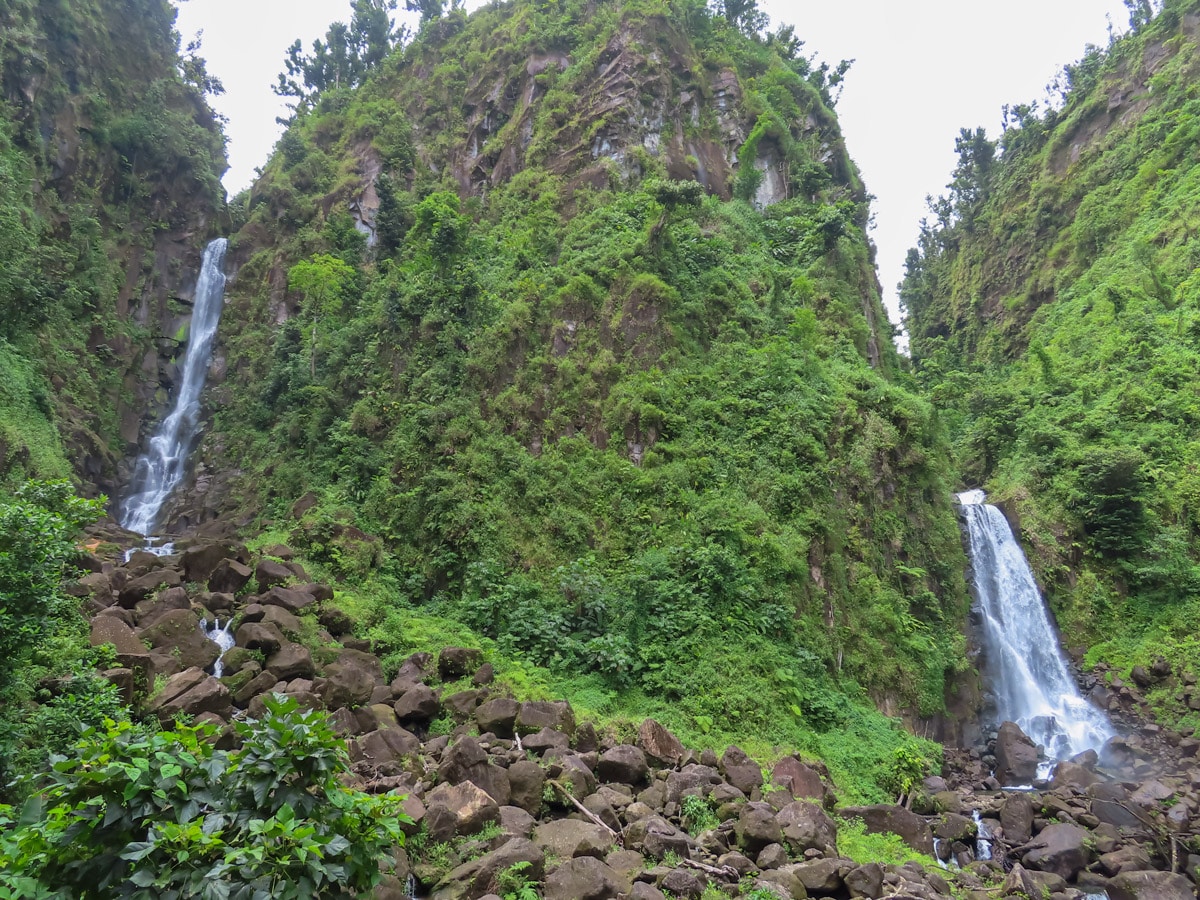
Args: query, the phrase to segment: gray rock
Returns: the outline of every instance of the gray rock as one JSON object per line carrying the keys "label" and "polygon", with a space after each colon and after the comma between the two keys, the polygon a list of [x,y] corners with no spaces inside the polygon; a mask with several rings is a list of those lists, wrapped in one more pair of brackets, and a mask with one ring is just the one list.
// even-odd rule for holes
{"label": "gray rock", "polygon": [[499,805],[484,791],[469,781],[456,785],[440,784],[425,796],[425,804],[430,808],[440,804],[454,813],[456,820],[456,832],[461,835],[470,835],[478,832],[489,823],[498,823],[500,819]]}
{"label": "gray rock", "polygon": [[929,827],[924,818],[900,806],[883,805],[848,807],[839,810],[839,814],[844,819],[857,818],[862,819],[868,833],[891,833],[899,835],[906,844],[921,853],[933,856],[933,837]]}
{"label": "gray rock", "polygon": [[780,824],[776,819],[774,810],[766,803],[747,803],[742,808],[735,829],[738,846],[749,855],[757,855],[769,844],[782,844],[784,837]]}
{"label": "gray rock", "polygon": [[309,650],[302,645],[292,642],[284,642],[277,651],[267,658],[266,670],[276,676],[279,680],[286,681],[296,678],[304,678],[311,679],[315,674],[315,667]]}
{"label": "gray rock", "polygon": [[470,675],[482,664],[483,659],[481,650],[459,647],[446,647],[439,653],[437,666],[439,675],[443,681],[452,681]]}
{"label": "gray rock", "polygon": [[545,772],[538,764],[526,760],[521,760],[509,766],[508,773],[510,784],[510,803],[536,816],[542,806],[545,781]]}
{"label": "gray rock", "polygon": [[616,872],[603,861],[590,857],[579,857],[565,861],[546,879],[544,896],[546,900],[614,900],[622,891],[622,885]]}
{"label": "gray rock", "polygon": [[200,628],[200,621],[196,614],[189,609],[172,609],[147,628],[137,632],[140,639],[149,643],[151,647],[160,650],[176,659],[181,669],[196,668],[207,669],[216,661],[220,652],[216,644],[208,640]]}
{"label": "gray rock", "polygon": [[776,819],[781,828],[785,845],[788,846],[793,855],[800,856],[807,850],[813,849],[826,853],[836,853],[836,825],[832,819],[821,807],[806,801],[798,800],[786,806],[776,814]]}
{"label": "gray rock", "polygon": [[437,717],[441,711],[441,704],[435,692],[426,685],[419,683],[406,690],[395,702],[394,707],[398,719],[402,722],[408,721],[426,723]]}
{"label": "gray rock", "polygon": [[1107,888],[1109,900],[1194,900],[1196,893],[1191,883],[1184,875],[1158,871],[1137,871],[1133,872],[1122,872],[1109,881]]}
{"label": "gray rock", "polygon": [[1036,775],[1038,756],[1037,746],[1014,722],[1004,722],[1000,726],[996,742],[995,754],[996,758],[995,777],[1003,785],[1022,785],[1031,783]]}
{"label": "gray rock", "polygon": [[846,873],[843,880],[852,898],[869,898],[873,900],[884,896],[884,874],[883,867],[877,863],[868,863],[857,867]]}
{"label": "gray rock", "polygon": [[534,827],[533,842],[549,855],[564,859],[585,855],[596,856],[598,849],[603,848],[603,852],[598,855],[602,858],[613,847],[614,839],[610,832],[594,823],[569,819],[559,819]]}
{"label": "gray rock", "polygon": [[1032,835],[1032,828],[1034,815],[1032,801],[1027,793],[1011,793],[1006,796],[1000,811],[1000,819],[1004,834],[1008,841],[1013,844],[1021,844],[1027,842]]}
{"label": "gray rock", "polygon": [[601,754],[597,769],[597,775],[601,781],[614,782],[630,785],[641,785],[649,779],[650,772],[645,752],[633,745],[618,745]]}
{"label": "gray rock", "polygon": [[293,572],[282,563],[267,559],[261,559],[255,567],[254,576],[260,593],[269,591],[272,586],[286,584],[293,576]]}
{"label": "gray rock", "polygon": [[515,730],[523,735],[535,733],[544,727],[560,731],[569,736],[573,735],[576,727],[574,714],[570,704],[564,701],[536,701],[521,703],[515,722]]}
{"label": "gray rock", "polygon": [[249,581],[252,575],[251,569],[236,560],[227,558],[218,563],[208,581],[208,587],[211,592],[239,594]]}
{"label": "gray rock", "polygon": [[512,739],[514,735],[514,726],[519,707],[517,702],[509,698],[497,698],[484,702],[475,709],[475,718],[481,733],[490,732],[503,739]]}
{"label": "gray rock", "polygon": [[1024,855],[1022,862],[1027,867],[1053,873],[1068,881],[1089,863],[1090,852],[1088,848],[1089,836],[1085,829],[1070,824],[1053,824],[1045,827],[1037,836],[1033,848]]}
{"label": "gray rock", "polygon": [[670,731],[653,719],[645,719],[639,728],[637,740],[637,746],[653,759],[665,765],[676,765],[682,760],[684,752],[683,744]]}
{"label": "gray rock", "polygon": [[532,881],[541,881],[545,872],[544,854],[530,841],[514,837],[497,849],[477,859],[468,862],[456,868],[437,885],[432,895],[432,900],[476,900],[485,896],[496,880],[499,873],[519,863],[530,863],[524,874]]}

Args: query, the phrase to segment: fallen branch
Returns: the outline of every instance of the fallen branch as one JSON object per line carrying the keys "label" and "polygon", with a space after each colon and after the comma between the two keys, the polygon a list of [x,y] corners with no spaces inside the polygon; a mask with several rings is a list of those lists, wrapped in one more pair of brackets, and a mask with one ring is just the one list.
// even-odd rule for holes
{"label": "fallen branch", "polygon": [[732,881],[738,881],[741,877],[739,872],[733,866],[713,866],[688,859],[684,859],[680,861],[682,866],[694,868],[714,876],[728,879]]}
{"label": "fallen branch", "polygon": [[623,837],[604,822],[575,798],[569,789],[559,782],[552,779],[548,782],[558,791],[561,796],[568,800],[584,815],[592,822],[607,831],[612,837],[614,842],[623,846]]}

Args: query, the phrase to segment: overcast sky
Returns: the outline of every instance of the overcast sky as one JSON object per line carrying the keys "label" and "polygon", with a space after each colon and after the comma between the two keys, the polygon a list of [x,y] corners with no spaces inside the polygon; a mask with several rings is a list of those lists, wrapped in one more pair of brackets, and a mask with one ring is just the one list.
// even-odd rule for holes
{"label": "overcast sky", "polygon": [[[890,310],[895,317],[895,286],[902,275],[905,253],[915,242],[919,221],[926,213],[925,196],[942,192],[955,162],[954,139],[961,127],[985,126],[992,136],[999,134],[1002,105],[1044,98],[1046,85],[1064,64],[1080,58],[1087,43],[1106,44],[1109,18],[1121,30],[1128,20],[1122,0],[852,0],[759,0],[773,24],[792,23],[807,49],[825,60],[855,59],[837,109],[849,147],[875,200],[875,241],[879,249],[880,277]],[[307,51],[333,20],[349,21],[350,0],[186,0],[180,3],[178,26],[185,42],[203,29],[203,54],[227,90],[213,105],[228,118],[230,169],[224,181],[231,194],[249,185],[282,131],[274,120],[286,111],[271,91],[288,46],[300,37]]]}

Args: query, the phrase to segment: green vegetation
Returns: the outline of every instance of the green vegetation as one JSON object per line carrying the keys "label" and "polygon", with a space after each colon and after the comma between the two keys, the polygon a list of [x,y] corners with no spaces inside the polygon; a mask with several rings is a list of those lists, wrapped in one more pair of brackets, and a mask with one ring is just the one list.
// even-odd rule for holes
{"label": "green vegetation", "polygon": [[11,808],[0,808],[0,892],[0,896],[104,898],[119,893],[129,897],[276,898],[349,897],[378,883],[391,847],[404,844],[400,823],[407,821],[397,796],[373,796],[345,788],[337,777],[348,769],[345,746],[321,713],[301,711],[294,699],[277,696],[266,701],[267,715],[261,720],[236,724],[242,745],[234,752],[215,749],[215,728],[204,725],[147,735],[127,723],[85,733],[72,758],[55,761],[47,788],[30,798],[14,826]]}
{"label": "green vegetation", "polygon": [[840,854],[858,863],[878,863],[882,865],[903,865],[908,862],[916,862],[931,869],[938,867],[936,860],[909,847],[898,835],[890,833],[868,833],[862,820],[857,818],[838,821],[838,849]]}
{"label": "green vegetation", "polygon": [[[925,227],[919,251],[912,251],[903,289],[918,379],[951,431],[966,482],[987,485],[995,499],[1011,502],[1066,637],[1093,665],[1105,662],[1123,671],[1165,655],[1179,670],[1200,671],[1193,626],[1200,608],[1196,443],[1200,318],[1196,273],[1200,243],[1191,224],[1200,208],[1200,173],[1193,156],[1200,113],[1196,76],[1200,66],[1195,38],[1179,24],[1197,11],[1197,3],[1171,0],[1151,19],[1148,4],[1131,5],[1134,30],[1104,50],[1093,48],[1060,79],[1064,104],[1039,116],[1034,106],[1017,106],[998,144],[967,130],[959,142],[960,163],[949,196],[933,206],[938,221]],[[1170,716],[1184,715],[1163,693],[1159,707]]]}

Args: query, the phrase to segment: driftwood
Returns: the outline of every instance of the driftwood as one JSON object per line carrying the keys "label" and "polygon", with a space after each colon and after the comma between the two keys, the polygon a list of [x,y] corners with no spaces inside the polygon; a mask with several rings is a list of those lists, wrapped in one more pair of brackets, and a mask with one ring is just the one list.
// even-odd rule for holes
{"label": "driftwood", "polygon": [[740,875],[736,869],[731,866],[713,866],[688,859],[683,859],[680,864],[685,867],[689,867],[697,869],[713,876],[735,881],[740,880]]}

